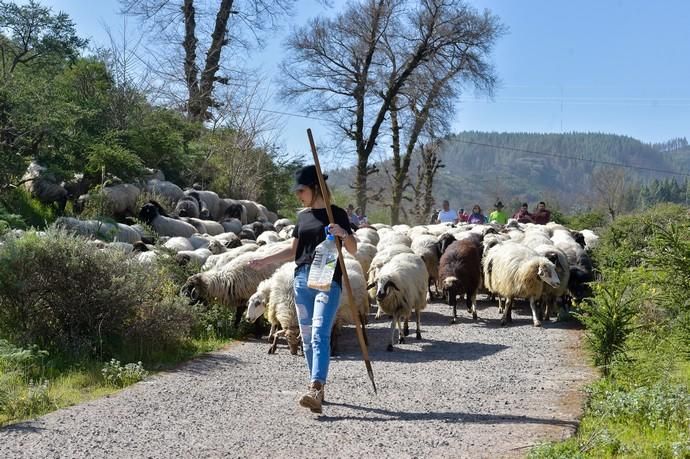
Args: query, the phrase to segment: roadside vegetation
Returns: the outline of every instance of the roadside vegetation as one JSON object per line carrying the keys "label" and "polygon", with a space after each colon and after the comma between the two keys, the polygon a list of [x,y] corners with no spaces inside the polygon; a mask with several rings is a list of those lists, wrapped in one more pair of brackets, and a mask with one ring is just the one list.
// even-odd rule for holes
{"label": "roadside vegetation", "polygon": [[677,205],[659,205],[641,214],[622,216],[604,229],[600,246],[593,252],[601,280],[594,285],[594,296],[590,302],[581,304],[579,317],[585,326],[588,348],[593,364],[601,371],[601,378],[588,387],[585,413],[576,436],[563,442],[541,445],[530,452],[530,458],[632,457],[690,458],[690,294],[690,214],[687,208]]}
{"label": "roadside vegetation", "polygon": [[164,261],[156,265],[142,265],[117,252],[100,250],[82,238],[50,228],[48,236],[40,237],[30,230],[19,238],[6,233],[0,251],[0,400],[0,424],[13,422],[106,394],[143,379],[149,372],[173,367],[180,362],[227,344],[234,335],[245,331],[232,329],[231,313],[215,305],[207,306],[189,305],[179,294],[180,279],[185,280],[188,273],[174,262]]}

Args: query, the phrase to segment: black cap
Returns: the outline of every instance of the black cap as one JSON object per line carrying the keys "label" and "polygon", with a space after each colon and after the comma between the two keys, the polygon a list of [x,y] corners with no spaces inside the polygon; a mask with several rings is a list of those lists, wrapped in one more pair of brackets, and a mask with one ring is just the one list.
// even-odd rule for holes
{"label": "black cap", "polygon": [[496,202],[495,207],[498,208],[502,208],[504,207],[501,201],[497,201],[499,202]]}
{"label": "black cap", "polygon": [[[309,165],[298,169],[295,173],[295,184],[293,188],[293,192],[301,186],[313,186],[318,184],[318,179],[316,171],[316,167],[313,165]],[[323,174],[324,181],[328,179],[328,174]]]}

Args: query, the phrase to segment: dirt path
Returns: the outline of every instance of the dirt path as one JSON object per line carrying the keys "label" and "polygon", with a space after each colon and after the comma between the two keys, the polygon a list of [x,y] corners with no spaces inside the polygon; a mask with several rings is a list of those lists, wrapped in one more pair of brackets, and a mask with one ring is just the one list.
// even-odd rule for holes
{"label": "dirt path", "polygon": [[174,372],[158,375],[113,396],[55,412],[40,419],[0,429],[0,457],[161,457],[456,457],[487,458],[523,456],[531,445],[572,435],[583,399],[581,389],[593,376],[580,352],[581,333],[572,324],[551,323],[542,328],[533,328],[527,308],[514,311],[514,325],[501,329],[496,308],[480,306],[480,321],[473,323],[464,310],[459,324],[449,325],[449,306],[435,303],[422,314],[422,342],[410,337],[392,353],[385,351],[389,336],[387,320],[369,324],[370,351],[379,392],[374,396],[351,329],[344,330],[340,356],[332,362],[323,415],[314,415],[297,405],[297,400],[306,387],[307,375],[302,358],[291,356],[283,345],[276,355],[266,355],[267,344],[259,341],[241,342],[224,351],[196,360]]}

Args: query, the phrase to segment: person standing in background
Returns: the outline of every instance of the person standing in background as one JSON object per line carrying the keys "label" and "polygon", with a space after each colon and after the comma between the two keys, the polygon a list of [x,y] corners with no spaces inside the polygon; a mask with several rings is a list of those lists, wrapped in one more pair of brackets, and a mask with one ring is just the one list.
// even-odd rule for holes
{"label": "person standing in background", "polygon": [[546,209],[544,201],[540,201],[538,205],[536,210],[532,216],[535,224],[544,225],[550,221],[551,213],[550,211]]}
{"label": "person standing in background", "polygon": [[489,223],[497,223],[503,225],[507,224],[508,217],[506,213],[502,210],[504,206],[501,201],[497,201],[495,205],[495,210],[490,214],[489,219]]}
{"label": "person standing in background", "polygon": [[472,214],[469,215],[468,219],[468,223],[473,224],[483,224],[487,222],[486,216],[484,216],[479,205],[475,203],[472,210]]}
{"label": "person standing in background", "polygon": [[512,218],[516,219],[520,223],[534,223],[533,215],[528,212],[528,203],[523,203],[520,209],[514,214]]}
{"label": "person standing in background", "polygon": [[462,223],[466,223],[468,220],[469,216],[464,210],[462,207],[458,213],[458,222]]}
{"label": "person standing in background", "polygon": [[443,207],[439,213],[437,219],[439,223],[457,223],[458,219],[457,214],[455,210],[450,209],[448,200],[444,200],[442,205]]}

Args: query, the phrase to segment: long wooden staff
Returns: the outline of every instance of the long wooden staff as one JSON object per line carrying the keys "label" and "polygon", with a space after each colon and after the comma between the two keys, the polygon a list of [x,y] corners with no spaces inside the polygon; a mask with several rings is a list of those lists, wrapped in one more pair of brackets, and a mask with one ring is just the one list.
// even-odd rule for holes
{"label": "long wooden staff", "polygon": [[[354,319],[357,336],[367,371],[375,393],[377,392],[373,371],[369,358],[367,345],[365,341],[360,317],[355,305],[354,298],[343,255],[340,239],[336,237],[336,245],[338,253],[339,264],[342,272],[342,277],[348,297],[351,313]],[[330,203],[330,198],[321,169],[317,152],[311,129],[307,129],[307,133],[309,140],[320,187],[325,204],[329,222],[331,224],[335,223]]]}

